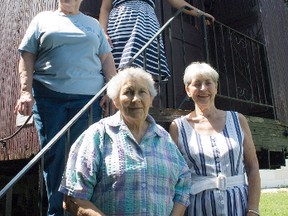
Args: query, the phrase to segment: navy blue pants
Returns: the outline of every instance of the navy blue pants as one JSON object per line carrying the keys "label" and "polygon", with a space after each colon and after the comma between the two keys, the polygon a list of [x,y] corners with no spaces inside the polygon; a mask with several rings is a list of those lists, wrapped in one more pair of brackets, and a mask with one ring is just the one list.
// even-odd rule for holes
{"label": "navy blue pants", "polygon": [[[33,81],[33,91],[35,102],[33,108],[33,115],[40,142],[40,147],[42,148],[67,124],[69,120],[74,117],[93,96],[87,95],[79,95],[65,94],[53,91],[44,86],[37,81]],[[48,215],[61,216],[63,215],[63,194],[57,191],[59,187],[65,167],[65,152],[66,134],[57,141],[53,147],[46,152],[44,159],[44,169],[43,173],[45,182],[48,199]],[[69,150],[71,145],[84,130],[88,128],[88,110],[70,129],[70,144],[67,149]],[[93,123],[101,119],[102,110],[99,105],[100,98],[93,105]]]}

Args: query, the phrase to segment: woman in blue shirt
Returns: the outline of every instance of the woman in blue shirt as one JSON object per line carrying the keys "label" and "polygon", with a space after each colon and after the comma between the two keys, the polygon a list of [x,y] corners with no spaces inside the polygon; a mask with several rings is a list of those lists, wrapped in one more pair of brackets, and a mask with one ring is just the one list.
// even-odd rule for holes
{"label": "woman in blue shirt", "polygon": [[[20,97],[14,110],[23,115],[31,115],[33,105],[33,115],[35,124],[40,140],[40,147],[43,148],[92,97],[103,87],[105,80],[109,80],[116,72],[110,46],[106,39],[101,27],[96,19],[87,16],[80,12],[79,9],[82,0],[59,0],[59,8],[55,11],[47,11],[41,12],[35,16],[29,26],[19,47],[21,55],[19,65],[20,82],[21,86]],[[63,210],[62,206],[63,198],[63,194],[59,193],[58,189],[65,166],[65,137],[63,137],[45,154],[44,161],[44,176],[48,198],[49,205],[48,210],[48,215],[63,215]],[[74,142],[77,137],[88,127],[88,112],[71,128],[71,142]],[[101,118],[102,110],[100,106],[105,104],[107,97],[103,97],[102,101],[98,100],[93,107],[94,122]]]}

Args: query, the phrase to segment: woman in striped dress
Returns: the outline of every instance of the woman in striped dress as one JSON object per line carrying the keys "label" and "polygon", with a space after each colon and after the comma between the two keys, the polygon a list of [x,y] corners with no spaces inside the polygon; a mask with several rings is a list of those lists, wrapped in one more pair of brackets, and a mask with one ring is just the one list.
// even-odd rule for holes
{"label": "woman in striped dress", "polygon": [[[185,87],[187,94],[195,103],[195,110],[186,115],[176,119],[170,124],[170,133],[187,162],[192,174],[192,179],[193,183],[191,189],[190,204],[188,211],[188,216],[200,216],[204,215],[215,216],[246,216],[259,215],[260,183],[259,167],[255,149],[251,134],[246,118],[241,114],[236,112],[219,110],[215,106],[214,102],[217,91],[218,74],[209,64],[196,62],[188,66],[185,71],[184,80]],[[248,183],[247,184],[245,175],[247,175]]]}
{"label": "woman in striped dress", "polygon": [[[113,49],[112,51],[116,67],[119,68],[123,68],[129,61],[155,34],[159,29],[159,23],[154,9],[155,7],[155,0],[102,0],[102,3],[100,12],[99,21],[102,26]],[[155,39],[146,51],[146,58],[145,60],[141,54],[133,63],[134,66],[146,68],[146,71],[158,77],[160,70],[162,78],[170,75],[166,59],[162,37],[159,38],[160,46],[160,63],[158,66],[158,49],[157,40]],[[172,6],[178,9],[183,6],[186,5],[194,9],[186,12],[194,16],[204,15],[210,19],[215,20],[212,16],[193,7],[183,0],[167,0]]]}

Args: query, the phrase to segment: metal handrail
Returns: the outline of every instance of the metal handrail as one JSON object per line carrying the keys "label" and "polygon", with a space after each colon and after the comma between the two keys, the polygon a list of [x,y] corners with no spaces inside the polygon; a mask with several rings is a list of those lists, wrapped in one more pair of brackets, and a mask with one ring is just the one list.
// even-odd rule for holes
{"label": "metal handrail", "polygon": [[249,39],[249,40],[262,45],[265,46],[265,44],[247,35],[246,35],[243,33],[239,31],[237,31],[237,30],[230,27],[216,20],[215,19],[214,23],[218,24],[226,28],[227,29],[228,29],[234,32],[235,33],[236,33],[248,39]]}

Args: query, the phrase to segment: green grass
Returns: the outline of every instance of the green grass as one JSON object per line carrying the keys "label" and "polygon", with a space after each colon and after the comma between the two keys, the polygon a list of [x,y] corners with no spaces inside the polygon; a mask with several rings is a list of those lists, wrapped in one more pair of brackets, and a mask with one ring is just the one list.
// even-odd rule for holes
{"label": "green grass", "polygon": [[261,216],[288,216],[288,192],[284,191],[280,191],[278,192],[266,192],[261,194],[260,205],[260,210]]}

